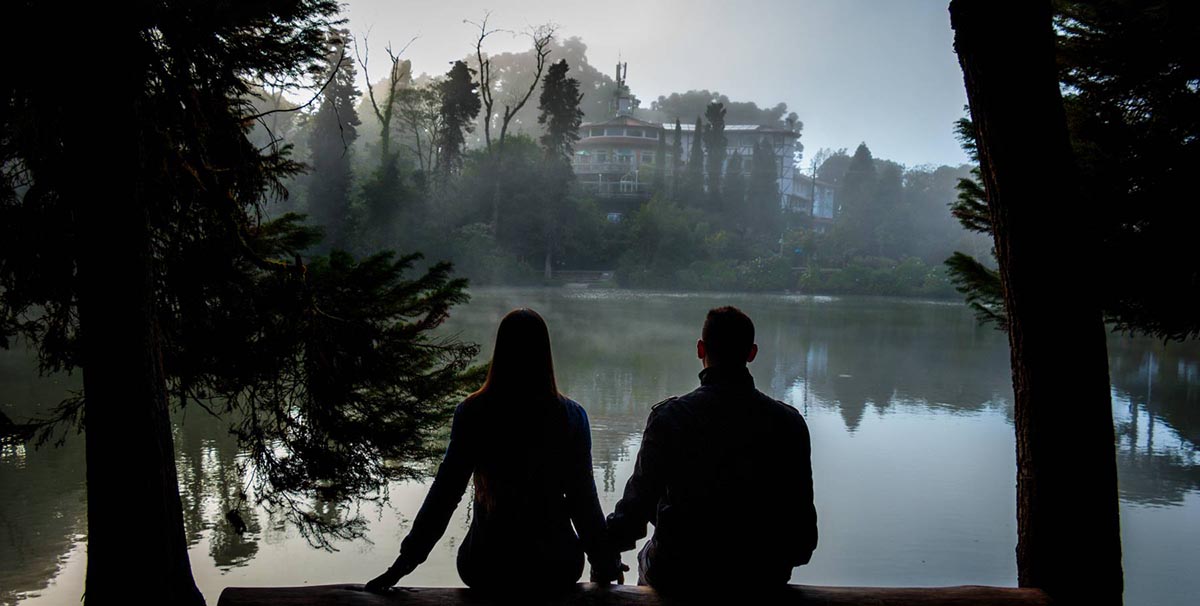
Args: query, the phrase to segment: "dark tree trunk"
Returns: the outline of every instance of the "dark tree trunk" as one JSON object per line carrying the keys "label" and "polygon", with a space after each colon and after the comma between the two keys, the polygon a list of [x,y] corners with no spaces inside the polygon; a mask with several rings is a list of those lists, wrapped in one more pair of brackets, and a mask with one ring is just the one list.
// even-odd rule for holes
{"label": "dark tree trunk", "polygon": [[981,171],[988,197],[1008,318],[1014,393],[1018,475],[1018,569],[1020,586],[1042,588],[1059,604],[1120,605],[1123,587],[1115,453],[1104,324],[1096,293],[1100,285],[1090,265],[1098,240],[1087,217],[1091,210],[1081,197],[1058,82],[1049,2],[1010,2],[975,0],[953,0],[949,6],[956,47],[978,136]]}
{"label": "dark tree trunk", "polygon": [[190,570],[175,463],[172,435],[154,309],[154,287],[147,199],[138,184],[143,179],[143,164],[162,160],[145,157],[138,144],[138,129],[149,123],[140,116],[138,97],[143,85],[136,30],[97,27],[79,43],[109,57],[108,68],[65,81],[76,90],[107,91],[86,107],[71,104],[75,93],[63,91],[68,126],[64,149],[77,176],[65,192],[75,211],[80,363],[84,374],[88,525],[86,604],[128,604],[135,590],[138,601],[160,604],[189,605],[204,603]]}

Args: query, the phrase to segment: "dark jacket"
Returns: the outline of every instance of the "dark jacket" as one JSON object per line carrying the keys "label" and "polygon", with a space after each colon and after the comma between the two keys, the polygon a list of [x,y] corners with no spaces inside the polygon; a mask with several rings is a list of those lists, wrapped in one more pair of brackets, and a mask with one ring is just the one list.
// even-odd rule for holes
{"label": "dark jacket", "polygon": [[608,521],[609,539],[620,552],[634,548],[636,541],[646,536],[648,522],[655,524],[654,534],[640,553],[642,579],[659,589],[682,589],[708,584],[715,572],[731,582],[761,585],[786,584],[794,567],[808,562],[817,543],[816,513],[814,508],[809,431],[799,411],[756,390],[750,372],[742,366],[725,368],[711,367],[700,373],[701,386],[690,393],[665,400],[652,408],[645,428],[634,471]]}
{"label": "dark jacket", "polygon": [[519,581],[530,569],[539,571],[539,584],[550,588],[572,585],[580,579],[585,551],[594,568],[614,567],[619,554],[607,547],[604,516],[599,504],[592,473],[590,428],[585,410],[577,403],[562,396],[557,402],[533,404],[480,396],[457,406],[445,457],[407,537],[402,541],[399,565],[412,567],[424,561],[444,532],[473,472],[477,478],[470,527],[458,551],[458,570],[464,582],[473,587],[496,588]]}

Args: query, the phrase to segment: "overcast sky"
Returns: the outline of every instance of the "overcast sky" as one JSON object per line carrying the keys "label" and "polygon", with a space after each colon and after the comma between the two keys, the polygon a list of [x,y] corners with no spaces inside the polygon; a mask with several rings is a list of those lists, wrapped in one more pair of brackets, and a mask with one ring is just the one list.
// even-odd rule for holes
{"label": "overcast sky", "polygon": [[[965,94],[952,43],[946,0],[646,0],[634,2],[507,0],[349,0],[345,12],[351,32],[357,36],[369,31],[372,56],[383,62],[383,45],[389,40],[397,47],[418,36],[406,53],[416,72],[445,73],[449,62],[472,51],[475,29],[463,19],[477,20],[490,9],[495,27],[519,30],[531,24],[555,22],[562,36],[580,36],[587,45],[589,61],[607,74],[620,57],[629,64],[629,85],[645,106],[660,95],[696,89],[717,90],[733,99],[771,106],[782,100],[801,117],[806,159],[822,147],[852,149],[864,140],[876,157],[892,159],[906,165],[963,163],[966,159],[952,135],[951,123],[962,115]],[[501,35],[488,39],[491,52],[523,50],[528,40]]]}

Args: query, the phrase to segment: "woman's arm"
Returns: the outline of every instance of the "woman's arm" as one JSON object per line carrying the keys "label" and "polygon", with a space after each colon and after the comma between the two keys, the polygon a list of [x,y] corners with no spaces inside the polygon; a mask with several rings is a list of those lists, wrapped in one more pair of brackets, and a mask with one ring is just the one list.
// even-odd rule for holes
{"label": "woman's arm", "polygon": [[600,506],[594,480],[591,452],[590,425],[585,411],[576,405],[575,410],[577,414],[572,416],[573,434],[571,458],[568,468],[567,499],[571,519],[580,538],[583,549],[587,555],[593,571],[592,578],[599,582],[608,582],[620,576],[620,555],[609,546],[604,515]]}
{"label": "woman's arm", "polygon": [[460,404],[455,411],[447,450],[433,482],[408,534],[401,544],[400,555],[386,572],[368,583],[366,589],[377,590],[389,588],[424,561],[436,543],[443,535],[454,512],[462,498],[468,481],[474,469],[473,437],[464,421],[464,405]]}

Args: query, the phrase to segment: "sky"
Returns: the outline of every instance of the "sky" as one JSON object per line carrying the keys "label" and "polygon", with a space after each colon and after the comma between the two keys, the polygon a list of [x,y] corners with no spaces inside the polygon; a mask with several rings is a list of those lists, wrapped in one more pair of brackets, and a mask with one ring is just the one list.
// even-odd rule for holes
{"label": "sky", "polygon": [[[416,37],[403,55],[412,60],[414,73],[445,73],[450,62],[472,51],[477,28],[463,20],[478,21],[489,10],[494,27],[520,31],[532,25],[553,21],[562,37],[579,36],[588,46],[588,62],[608,74],[619,59],[628,63],[628,83],[645,107],[660,95],[696,89],[716,90],[736,101],[753,101],[764,107],[785,101],[804,123],[801,141],[808,159],[820,148],[853,148],[865,141],[875,157],[893,160],[910,167],[925,164],[959,164],[968,161],[953,136],[952,123],[963,114],[966,96],[953,47],[946,0],[647,0],[624,3],[529,0],[348,0],[344,12],[351,34],[368,40],[378,77],[382,77],[385,44],[399,48]],[[485,49],[495,53],[527,49],[528,39],[502,34],[489,38]]]}

